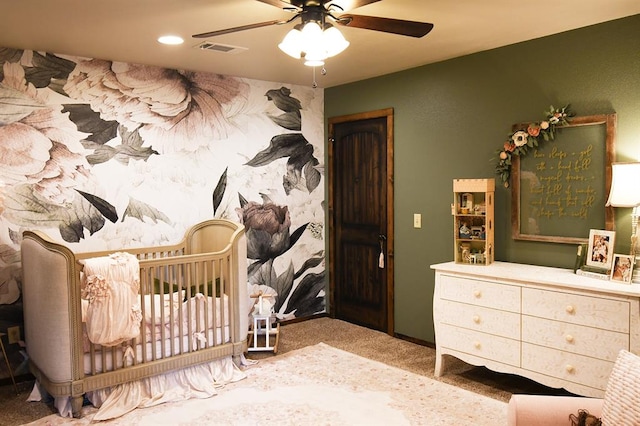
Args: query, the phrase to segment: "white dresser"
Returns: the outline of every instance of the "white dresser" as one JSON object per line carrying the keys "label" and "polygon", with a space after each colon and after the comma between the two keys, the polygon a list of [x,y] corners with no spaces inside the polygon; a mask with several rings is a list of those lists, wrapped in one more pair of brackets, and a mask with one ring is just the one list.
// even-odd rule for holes
{"label": "white dresser", "polygon": [[450,262],[430,266],[436,272],[433,308],[436,345],[435,375],[440,376],[445,370],[446,355],[450,355],[473,365],[484,366],[495,371],[520,375],[551,387],[564,388],[576,394],[595,397],[603,397],[609,375],[620,348],[640,354],[640,285],[621,284],[573,274],[573,270],[500,262],[485,266],[459,264]]}

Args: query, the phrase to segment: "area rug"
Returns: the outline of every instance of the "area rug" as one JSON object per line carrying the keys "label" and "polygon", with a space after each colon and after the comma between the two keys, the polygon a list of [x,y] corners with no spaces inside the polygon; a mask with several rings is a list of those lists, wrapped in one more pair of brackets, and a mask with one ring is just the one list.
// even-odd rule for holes
{"label": "area rug", "polygon": [[[265,425],[405,425],[497,425],[506,424],[507,403],[496,400],[444,383],[340,350],[323,343],[311,346],[262,360],[246,369],[247,379],[228,385],[216,396],[206,399],[195,399],[135,410],[122,417],[98,424],[155,425]],[[29,425],[89,425],[96,408],[84,406],[82,419],[63,418],[57,415],[47,416]]]}

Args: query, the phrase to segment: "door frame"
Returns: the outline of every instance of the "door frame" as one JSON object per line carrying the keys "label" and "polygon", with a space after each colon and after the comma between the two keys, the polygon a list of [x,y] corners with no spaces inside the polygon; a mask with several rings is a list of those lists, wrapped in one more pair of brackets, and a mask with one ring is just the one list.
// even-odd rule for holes
{"label": "door frame", "polygon": [[394,330],[394,231],[394,142],[393,137],[394,133],[393,122],[394,124],[393,108],[387,108],[373,111],[328,118],[328,139],[327,143],[328,159],[328,168],[327,172],[328,180],[329,260],[329,303],[331,316],[336,317],[333,311],[335,304],[335,278],[336,274],[334,258],[336,251],[335,228],[335,218],[334,169],[334,125],[347,122],[386,117],[387,123],[386,147],[387,145],[386,167],[387,171],[386,182],[387,231],[385,249],[385,264],[387,287],[387,328],[386,333],[393,336]]}

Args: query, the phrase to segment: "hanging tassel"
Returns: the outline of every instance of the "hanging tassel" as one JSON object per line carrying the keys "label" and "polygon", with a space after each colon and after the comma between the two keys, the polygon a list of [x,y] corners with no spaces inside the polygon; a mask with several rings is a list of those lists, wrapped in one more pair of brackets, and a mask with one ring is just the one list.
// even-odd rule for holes
{"label": "hanging tassel", "polygon": [[382,251],[381,250],[379,257],[379,265],[378,265],[380,269],[384,269],[384,255]]}

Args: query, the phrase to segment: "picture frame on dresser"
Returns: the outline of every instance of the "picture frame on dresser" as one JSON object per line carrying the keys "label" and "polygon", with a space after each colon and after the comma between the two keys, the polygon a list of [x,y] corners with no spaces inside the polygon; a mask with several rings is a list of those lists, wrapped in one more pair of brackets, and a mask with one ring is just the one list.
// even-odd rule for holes
{"label": "picture frame on dresser", "polygon": [[627,284],[631,284],[634,262],[635,259],[630,255],[618,254],[614,254],[613,257],[613,264],[612,264],[610,280],[618,282]]}
{"label": "picture frame on dresser", "polygon": [[613,261],[615,237],[615,231],[591,229],[589,233],[588,247],[587,251],[586,264],[589,267],[600,269],[604,271],[608,271],[611,269]]}

